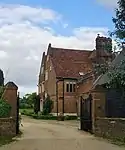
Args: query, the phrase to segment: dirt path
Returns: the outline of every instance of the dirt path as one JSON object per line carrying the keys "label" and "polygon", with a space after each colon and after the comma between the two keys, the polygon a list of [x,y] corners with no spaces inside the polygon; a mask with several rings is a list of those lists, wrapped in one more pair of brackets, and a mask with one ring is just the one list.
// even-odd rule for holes
{"label": "dirt path", "polygon": [[121,148],[106,142],[99,140],[98,140],[94,137],[93,136],[83,132],[81,132],[77,130],[75,122],[69,123],[68,122],[59,124],[54,121],[43,121],[30,119],[25,117],[23,121],[23,123],[24,127],[22,129],[24,133],[24,134],[20,140],[19,138],[19,141],[12,143],[3,147],[0,147],[0,150],[121,150],[123,149],[124,150],[125,148]]}

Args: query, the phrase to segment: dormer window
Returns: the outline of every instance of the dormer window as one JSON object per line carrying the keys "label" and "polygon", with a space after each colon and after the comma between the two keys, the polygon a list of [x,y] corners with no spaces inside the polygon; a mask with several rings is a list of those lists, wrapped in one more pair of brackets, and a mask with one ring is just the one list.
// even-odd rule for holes
{"label": "dormer window", "polygon": [[84,75],[84,72],[79,72],[79,75],[82,76]]}

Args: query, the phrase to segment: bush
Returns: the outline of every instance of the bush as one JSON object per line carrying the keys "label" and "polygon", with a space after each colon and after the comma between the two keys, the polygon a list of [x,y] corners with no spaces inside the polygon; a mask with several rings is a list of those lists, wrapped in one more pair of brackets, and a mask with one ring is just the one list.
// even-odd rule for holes
{"label": "bush", "polygon": [[47,115],[33,115],[31,116],[35,119],[37,119],[50,120],[57,120],[57,116]]}
{"label": "bush", "polygon": [[68,120],[77,120],[77,116],[69,116],[67,115],[68,116],[63,116],[63,120],[62,117],[61,119],[59,115],[58,117],[56,116],[51,115],[53,114],[43,115],[42,113],[36,114],[34,114],[34,112],[26,110],[24,110],[20,112],[22,113],[20,114],[32,117],[35,119],[48,120],[61,120],[59,121]]}
{"label": "bush", "polygon": [[20,109],[30,109],[32,107],[29,105],[24,103],[20,103],[19,106]]}
{"label": "bush", "polygon": [[67,115],[67,117],[66,115],[64,119],[67,120],[77,120],[77,116],[71,116]]}
{"label": "bush", "polygon": [[42,114],[45,115],[46,115],[50,114],[52,110],[53,103],[54,102],[50,99],[49,94],[44,102],[43,106],[43,110]]}
{"label": "bush", "polygon": [[8,102],[2,99],[0,99],[0,118],[5,118],[10,116],[11,106],[7,103]]}

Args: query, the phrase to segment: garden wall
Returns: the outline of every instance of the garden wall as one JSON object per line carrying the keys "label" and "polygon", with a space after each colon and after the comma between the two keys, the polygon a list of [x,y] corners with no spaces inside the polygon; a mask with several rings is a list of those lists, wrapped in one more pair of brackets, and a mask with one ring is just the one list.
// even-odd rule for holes
{"label": "garden wall", "polygon": [[97,117],[95,120],[95,126],[94,131],[95,135],[102,137],[108,138],[111,139],[117,139],[123,141],[125,141],[125,118],[101,118]]}
{"label": "garden wall", "polygon": [[16,119],[12,118],[0,118],[0,136],[16,136]]}

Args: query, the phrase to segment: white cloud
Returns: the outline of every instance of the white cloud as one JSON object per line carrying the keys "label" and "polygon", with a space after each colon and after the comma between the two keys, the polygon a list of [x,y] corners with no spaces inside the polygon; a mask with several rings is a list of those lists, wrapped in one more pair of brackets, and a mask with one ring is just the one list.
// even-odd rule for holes
{"label": "white cloud", "polygon": [[16,23],[24,21],[32,21],[34,23],[48,23],[48,21],[54,21],[54,22],[61,19],[61,15],[60,15],[54,11],[50,9],[47,9],[38,7],[36,8],[28,6],[20,5],[1,5],[0,8],[0,24],[7,23]]}
{"label": "white cloud", "polygon": [[[73,29],[72,35],[68,36],[64,36],[57,34],[54,30],[49,24],[40,26],[38,24],[34,24],[34,19],[37,18],[41,23],[45,21],[50,21],[54,22],[55,20],[58,21],[60,15],[56,12],[52,10],[40,8],[33,8],[28,6],[12,5],[5,5],[4,7],[0,6],[0,18],[1,22],[0,33],[0,68],[4,69],[5,77],[6,81],[10,80],[15,82],[19,87],[20,93],[26,93],[37,89],[37,83],[42,52],[47,50],[48,43],[52,42],[52,46],[68,48],[90,49],[94,49],[94,41],[97,33],[101,33],[102,35],[106,35],[107,29],[105,28],[92,28],[84,27]],[[62,28],[64,30],[63,25]],[[4,62],[3,60],[4,57]]]}
{"label": "white cloud", "polygon": [[111,8],[115,8],[117,5],[117,1],[119,0],[95,0],[101,4]]}

